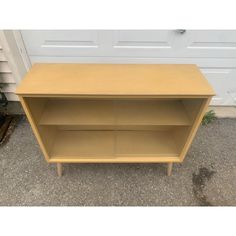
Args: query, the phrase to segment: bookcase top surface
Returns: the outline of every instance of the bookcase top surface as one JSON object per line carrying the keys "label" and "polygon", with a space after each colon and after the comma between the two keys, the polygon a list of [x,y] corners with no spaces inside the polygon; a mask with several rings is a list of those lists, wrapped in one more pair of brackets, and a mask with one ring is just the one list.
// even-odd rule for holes
{"label": "bookcase top surface", "polygon": [[196,65],[186,64],[64,64],[58,63],[52,64],[46,63],[34,64],[21,82],[16,91],[17,94],[22,95],[95,95],[132,95],[175,96],[183,96],[187,95],[194,96],[210,96],[214,95],[214,91],[208,82],[204,77]]}

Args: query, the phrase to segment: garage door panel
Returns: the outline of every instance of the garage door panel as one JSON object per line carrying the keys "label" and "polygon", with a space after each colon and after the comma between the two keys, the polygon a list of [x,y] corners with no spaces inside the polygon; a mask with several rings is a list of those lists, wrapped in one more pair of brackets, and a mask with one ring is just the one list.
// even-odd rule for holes
{"label": "garage door panel", "polygon": [[152,30],[145,31],[141,30],[135,30],[131,31],[125,30],[121,30],[117,31],[113,31],[113,47],[123,49],[121,48],[128,49],[169,49],[172,47],[171,44],[171,32],[168,30],[158,30],[160,31]]}
{"label": "garage door panel", "polygon": [[120,30],[118,31],[114,31],[112,36],[113,40],[112,47],[110,50],[110,54],[112,55],[116,54],[122,57],[154,57],[173,56],[173,51],[175,36],[171,30]]}
{"label": "garage door panel", "polygon": [[236,79],[236,69],[228,68],[201,68],[202,72],[209,82],[214,88],[216,95],[212,100],[212,105],[234,105],[236,101],[235,99],[236,97]]}
{"label": "garage door panel", "polygon": [[30,56],[88,56],[114,56],[114,55],[122,57],[163,57],[174,58],[178,57],[195,58],[231,58],[236,57],[236,36],[235,31],[229,30],[214,30],[210,31],[200,30],[187,30],[183,35],[177,30],[133,30],[108,31],[90,30],[35,30],[21,31],[26,45],[27,51]]}
{"label": "garage door panel", "polygon": [[186,30],[186,32],[182,34],[180,30],[155,30],[151,31],[139,30],[132,31],[126,30],[120,31],[113,31],[113,46],[111,50],[111,54],[115,54],[120,56],[129,57],[186,57],[207,58],[212,57],[217,58],[223,58],[236,57],[236,38],[235,31],[229,30],[214,30],[210,31],[200,30]]}
{"label": "garage door panel", "polygon": [[206,58],[165,58],[159,57],[161,58],[155,57],[156,58],[148,57],[136,57],[108,56],[98,56],[94,57],[92,56],[84,57],[80,56],[75,57],[71,57],[63,56],[65,57],[50,56],[44,57],[46,56],[32,56],[30,57],[32,64],[39,62],[43,62],[48,63],[53,62],[62,63],[64,62],[73,63],[120,63],[118,64],[126,63],[133,64],[131,63],[138,64],[146,64],[144,63],[151,64],[195,64],[200,67],[207,68],[211,67],[214,68],[231,68],[236,67],[236,58],[228,59],[222,59],[218,58],[218,59],[213,58],[210,60]]}
{"label": "garage door panel", "polygon": [[85,56],[92,55],[90,56],[98,55],[100,50],[99,34],[98,31],[92,30],[83,30],[79,31],[67,30],[25,30],[21,31],[26,47],[27,51],[30,56],[34,56],[38,55],[43,56],[52,56],[50,55],[59,56],[79,56],[77,55]]}
{"label": "garage door panel", "polygon": [[187,39],[186,48],[186,56],[191,55],[194,57],[211,57],[215,58],[217,57],[221,58],[223,57],[227,58],[236,56],[236,36],[235,31],[231,30],[209,30],[211,31],[203,30],[193,30],[189,31],[186,31],[186,34],[184,35]]}

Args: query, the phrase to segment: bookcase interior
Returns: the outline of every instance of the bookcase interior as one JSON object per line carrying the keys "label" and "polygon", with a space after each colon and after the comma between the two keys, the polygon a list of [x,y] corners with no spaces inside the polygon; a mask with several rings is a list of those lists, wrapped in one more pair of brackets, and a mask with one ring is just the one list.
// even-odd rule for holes
{"label": "bookcase interior", "polygon": [[46,97],[25,97],[24,100],[27,105],[49,157],[49,162],[157,162],[180,162],[179,157],[188,137],[193,124],[204,100],[203,98],[185,98],[181,99],[177,98],[161,99],[94,99],[68,98],[58,97],[54,98]]}

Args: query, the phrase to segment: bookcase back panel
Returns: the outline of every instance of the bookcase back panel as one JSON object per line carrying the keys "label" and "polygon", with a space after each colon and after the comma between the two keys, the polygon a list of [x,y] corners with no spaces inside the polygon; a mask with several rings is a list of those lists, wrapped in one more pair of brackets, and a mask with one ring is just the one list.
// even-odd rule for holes
{"label": "bookcase back panel", "polygon": [[191,125],[193,122],[193,115],[189,104],[182,99],[169,99],[161,100],[157,99],[147,100],[135,100],[103,99],[76,99],[66,98],[68,99],[60,98],[25,98],[28,104],[30,109],[34,115],[35,121],[40,125],[72,125],[97,126],[95,125],[104,126],[135,126],[178,125]]}

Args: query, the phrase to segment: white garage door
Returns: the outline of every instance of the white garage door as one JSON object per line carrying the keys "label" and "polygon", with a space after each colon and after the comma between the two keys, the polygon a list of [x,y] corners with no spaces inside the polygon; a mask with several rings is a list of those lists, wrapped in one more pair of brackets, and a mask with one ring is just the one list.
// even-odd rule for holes
{"label": "white garage door", "polygon": [[52,30],[34,31],[30,30],[28,31],[21,31],[26,48],[32,64],[38,62],[68,62],[91,63],[146,63],[197,64],[214,88],[217,94],[213,99],[212,104],[217,105],[236,105],[236,30],[139,30],[108,30],[64,30],[60,31],[56,30]]}

